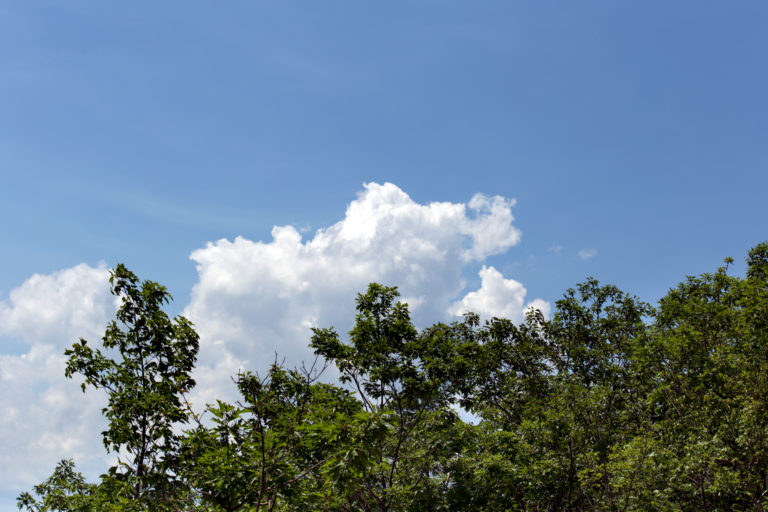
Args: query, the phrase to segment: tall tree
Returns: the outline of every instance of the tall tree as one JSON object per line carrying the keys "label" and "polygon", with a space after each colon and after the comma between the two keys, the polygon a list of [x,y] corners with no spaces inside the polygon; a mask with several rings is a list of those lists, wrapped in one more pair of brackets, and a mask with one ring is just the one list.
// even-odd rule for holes
{"label": "tall tree", "polygon": [[315,329],[311,345],[317,354],[334,363],[341,373],[341,381],[355,390],[365,412],[374,424],[384,426],[383,430],[372,430],[383,434],[369,440],[368,446],[358,446],[356,454],[366,453],[366,464],[352,466],[337,474],[335,503],[339,510],[363,510],[380,511],[418,509],[429,506],[434,490],[440,487],[441,462],[455,453],[454,447],[441,436],[451,433],[458,420],[455,413],[447,408],[451,400],[443,381],[435,378],[426,364],[428,354],[434,351],[433,338],[420,336],[411,321],[407,305],[397,300],[398,289],[373,283],[364,294],[358,294],[356,323],[350,334],[350,344],[343,343],[334,329]]}
{"label": "tall tree", "polygon": [[172,298],[166,288],[152,281],[141,281],[121,263],[110,273],[111,292],[122,300],[114,320],[109,323],[102,341],[103,349],[91,347],[83,338],[64,353],[68,356],[66,377],[81,375],[83,392],[90,386],[107,391],[108,403],[103,412],[108,421],[108,428],[102,433],[105,449],[119,453],[119,464],[110,469],[108,477],[116,489],[120,489],[127,508],[156,510],[172,503],[175,498],[174,470],[177,441],[176,425],[188,421],[188,412],[182,396],[196,384],[191,376],[199,346],[197,334],[188,320],[180,316],[172,320],[161,308]]}

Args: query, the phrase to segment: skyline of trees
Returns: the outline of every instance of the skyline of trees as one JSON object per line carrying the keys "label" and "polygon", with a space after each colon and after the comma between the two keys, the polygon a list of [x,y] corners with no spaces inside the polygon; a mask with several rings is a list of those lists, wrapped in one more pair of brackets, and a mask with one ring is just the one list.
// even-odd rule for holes
{"label": "skyline of trees", "polygon": [[[84,376],[83,390],[90,386],[107,391],[105,447],[120,458],[96,483],[87,483],[67,459],[58,464],[50,478],[18,498],[18,508],[36,512],[52,510],[344,511],[653,510],[768,510],[768,242],[751,249],[744,278],[727,274],[730,259],[713,273],[693,276],[671,289],[655,308],[624,292],[591,278],[564,293],[550,320],[533,310],[520,325],[499,317],[483,322],[471,312],[459,321],[416,329],[396,289],[373,283],[357,299],[355,325],[346,341],[331,328],[315,328],[311,341],[317,360],[308,368],[289,369],[276,362],[265,374],[244,372],[234,376],[241,399],[231,403],[219,401],[206,407],[207,421],[183,397],[195,384],[191,376],[200,342],[191,324],[181,316],[171,320],[161,309],[171,299],[162,285],[140,280],[121,264],[112,273],[112,292],[124,302],[102,338],[103,351],[82,340],[69,348],[66,376]],[[326,365],[334,365],[340,377],[333,384],[322,377]],[[468,423],[456,411],[461,406],[477,419]]]}

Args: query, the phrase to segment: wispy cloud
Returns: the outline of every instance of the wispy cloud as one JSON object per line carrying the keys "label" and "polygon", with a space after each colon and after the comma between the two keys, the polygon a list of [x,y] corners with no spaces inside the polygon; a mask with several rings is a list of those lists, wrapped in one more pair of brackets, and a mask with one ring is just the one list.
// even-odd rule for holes
{"label": "wispy cloud", "polygon": [[219,208],[215,211],[200,205],[193,207],[184,206],[168,198],[143,192],[126,191],[119,194],[103,194],[103,197],[108,197],[112,204],[124,209],[134,214],[160,222],[173,225],[216,230],[231,229],[244,231],[252,229],[257,224],[247,212],[230,210]]}
{"label": "wispy cloud", "polygon": [[579,251],[578,252],[578,256],[583,260],[587,260],[592,258],[596,256],[598,252],[596,249],[590,248],[592,249],[583,249]]}
{"label": "wispy cloud", "polygon": [[547,249],[547,252],[552,252],[559,255],[560,254],[562,253],[563,247],[562,245],[555,245]]}

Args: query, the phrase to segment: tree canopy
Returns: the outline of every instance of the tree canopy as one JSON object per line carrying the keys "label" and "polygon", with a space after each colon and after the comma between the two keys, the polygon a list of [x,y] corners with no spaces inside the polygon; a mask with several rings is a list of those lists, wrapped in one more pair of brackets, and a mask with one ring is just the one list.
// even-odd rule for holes
{"label": "tree canopy", "polygon": [[[199,343],[191,323],[182,317],[170,319],[161,308],[171,298],[163,286],[139,279],[120,264],[112,273],[112,290],[123,302],[97,349],[82,339],[68,350],[67,377],[82,376],[84,392],[89,386],[106,391],[104,446],[121,457],[96,483],[88,483],[69,460],[62,460],[49,478],[18,498],[18,508],[30,511],[196,510],[201,511],[344,511],[659,510],[768,510],[768,242],[750,250],[744,277],[729,275],[730,258],[716,272],[686,278],[653,307],[635,297],[591,278],[564,293],[550,319],[532,310],[521,325],[499,317],[484,321],[470,312],[454,324],[438,323],[418,331],[396,289],[372,283],[357,299],[355,326],[346,338],[331,328],[314,328],[310,344],[318,358],[310,368],[288,369],[276,363],[263,374],[244,372],[234,377],[241,399],[207,405],[207,420],[187,406],[185,396],[195,384],[191,376]],[[321,375],[326,364],[338,369],[336,383]]]}

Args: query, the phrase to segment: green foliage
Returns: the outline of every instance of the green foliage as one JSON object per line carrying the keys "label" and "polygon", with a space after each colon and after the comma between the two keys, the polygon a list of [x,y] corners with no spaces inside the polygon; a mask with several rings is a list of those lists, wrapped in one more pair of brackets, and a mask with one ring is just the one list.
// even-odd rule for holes
{"label": "green foliage", "polygon": [[33,512],[59,511],[72,512],[86,512],[94,509],[94,497],[96,486],[92,484],[88,484],[80,473],[75,472],[73,460],[62,460],[57,465],[52,475],[43,482],[32,489],[39,499],[34,498],[31,494],[26,492],[21,494],[18,499],[18,508]]}
{"label": "green foliage", "polygon": [[[745,278],[727,275],[730,259],[714,273],[690,278],[668,292],[655,309],[612,286],[602,286],[592,278],[565,293],[550,321],[532,311],[521,325],[498,317],[482,323],[473,313],[452,324],[438,323],[418,332],[396,289],[373,284],[357,299],[357,321],[345,343],[333,329],[315,329],[311,344],[317,355],[339,369],[339,385],[318,381],[320,370],[288,370],[275,363],[264,376],[245,372],[235,377],[241,400],[207,406],[208,421],[194,415],[195,425],[179,435],[176,427],[190,419],[182,396],[194,383],[190,376],[197,349],[197,337],[186,319],[170,320],[160,309],[169,296],[157,283],[142,283],[120,265],[112,275],[113,290],[124,302],[104,338],[104,353],[81,340],[68,351],[67,375],[81,374],[88,385],[107,390],[105,447],[131,455],[94,484],[86,483],[70,461],[61,461],[50,478],[18,498],[19,508],[31,511],[129,510],[268,511],[471,511],[542,510],[668,511],[768,510],[768,242],[749,251]],[[460,420],[457,405],[476,415],[473,424]]]}
{"label": "green foliage", "polygon": [[196,384],[191,377],[198,349],[198,337],[189,321],[182,317],[171,320],[162,308],[171,298],[166,288],[152,281],[139,282],[138,278],[122,265],[118,265],[109,277],[113,294],[121,298],[122,303],[116,314],[116,319],[108,325],[102,341],[104,350],[92,348],[83,338],[64,353],[68,356],[66,376],[84,376],[83,391],[89,386],[107,391],[108,405],[103,411],[109,426],[102,434],[105,449],[127,454],[127,461],[122,456],[118,466],[111,468],[104,478],[114,479],[113,486],[122,486],[125,497],[135,509],[157,508],[156,503],[173,501],[176,490],[173,476],[177,443],[175,425],[186,422],[189,417],[181,396]]}
{"label": "green foliage", "polygon": [[646,361],[655,384],[648,394],[648,408],[653,419],[654,433],[650,440],[660,444],[659,457],[648,462],[652,471],[667,477],[669,493],[675,501],[692,508],[715,510],[749,509],[764,510],[768,507],[768,438],[768,353],[768,244],[760,244],[749,253],[746,279],[728,276],[724,266],[715,273],[689,278],[661,300]]}
{"label": "green foliage", "polygon": [[373,430],[375,437],[367,440],[364,450],[359,449],[354,470],[344,471],[327,482],[333,488],[332,498],[335,506],[342,510],[413,510],[434,501],[431,490],[442,478],[441,471],[445,460],[456,454],[449,437],[458,419],[446,406],[451,402],[444,383],[434,377],[427,362],[435,351],[435,338],[420,335],[413,325],[406,304],[397,301],[398,290],[372,283],[366,293],[357,297],[357,323],[350,333],[350,344],[343,344],[334,329],[315,329],[311,344],[316,354],[334,363],[341,373],[340,382],[352,385],[362,403],[363,410],[378,428]]}
{"label": "green foliage", "polygon": [[315,382],[321,372],[286,370],[275,363],[264,378],[250,373],[241,373],[236,381],[244,402],[233,405],[219,401],[208,409],[212,416],[212,424],[209,428],[201,422],[184,437],[181,450],[182,476],[200,492],[202,502],[224,511],[235,511],[244,507],[252,511],[273,510],[279,505],[308,492],[311,488],[302,481],[316,476],[334,462],[349,436],[349,425],[360,410],[359,402],[352,399],[348,391],[331,385]]}

